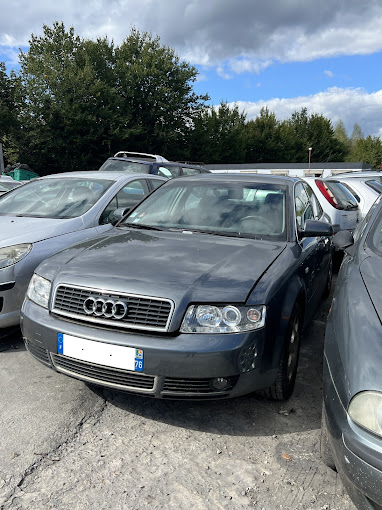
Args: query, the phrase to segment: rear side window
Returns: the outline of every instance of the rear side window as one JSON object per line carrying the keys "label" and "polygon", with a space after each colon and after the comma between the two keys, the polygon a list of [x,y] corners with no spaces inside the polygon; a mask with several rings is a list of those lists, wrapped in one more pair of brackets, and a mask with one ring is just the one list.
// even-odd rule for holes
{"label": "rear side window", "polygon": [[379,182],[375,180],[367,180],[369,181],[365,181],[365,184],[369,186],[370,188],[379,193],[382,193],[382,184]]}

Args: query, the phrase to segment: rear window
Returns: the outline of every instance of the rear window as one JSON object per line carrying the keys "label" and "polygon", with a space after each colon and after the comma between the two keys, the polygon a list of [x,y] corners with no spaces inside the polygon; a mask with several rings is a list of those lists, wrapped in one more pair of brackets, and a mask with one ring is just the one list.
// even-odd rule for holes
{"label": "rear window", "polygon": [[333,196],[340,209],[355,209],[358,207],[358,203],[356,199],[348,189],[341,183],[334,181],[327,181],[327,179],[324,183]]}
{"label": "rear window", "polygon": [[131,174],[136,173],[150,173],[151,165],[143,163],[114,159],[109,159],[99,168],[99,171],[126,172]]}

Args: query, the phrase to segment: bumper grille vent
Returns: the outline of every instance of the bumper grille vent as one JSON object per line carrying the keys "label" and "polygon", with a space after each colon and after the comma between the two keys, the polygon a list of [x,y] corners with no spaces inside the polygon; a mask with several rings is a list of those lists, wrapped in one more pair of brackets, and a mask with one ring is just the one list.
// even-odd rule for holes
{"label": "bumper grille vent", "polygon": [[131,390],[145,392],[151,392],[154,390],[155,376],[148,376],[140,373],[123,370],[82,361],[59,354],[52,354],[53,364],[57,370],[85,381],[90,382],[107,385],[109,387],[113,387],[117,389]]}
{"label": "bumper grille vent", "polygon": [[40,346],[34,343],[33,343],[26,339],[24,339],[24,342],[27,349],[31,354],[41,362],[50,366],[51,366],[51,363],[48,351]]}

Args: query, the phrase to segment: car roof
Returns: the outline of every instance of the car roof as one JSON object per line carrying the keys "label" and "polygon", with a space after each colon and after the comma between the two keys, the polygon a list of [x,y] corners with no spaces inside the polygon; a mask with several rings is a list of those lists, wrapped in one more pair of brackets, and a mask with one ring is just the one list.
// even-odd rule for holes
{"label": "car roof", "polygon": [[347,172],[329,176],[327,177],[328,179],[357,178],[357,179],[362,178],[368,178],[377,176],[382,177],[382,171],[364,171],[366,172],[360,171],[362,172]]}
{"label": "car roof", "polygon": [[145,173],[133,173],[121,172],[101,171],[97,170],[95,171],[80,171],[66,172],[55,174],[48,175],[40,178],[40,179],[47,178],[81,178],[88,177],[91,179],[104,179],[117,181],[122,180],[131,180],[139,178],[152,179],[150,178],[158,179],[166,181],[168,179],[163,177],[149,174]]}
{"label": "car roof", "polygon": [[226,173],[222,174],[214,173],[203,173],[195,175],[178,177],[168,181],[172,183],[182,181],[188,182],[197,181],[232,182],[242,182],[265,183],[288,186],[292,186],[297,182],[302,182],[302,179],[295,177],[261,174],[230,174]]}
{"label": "car roof", "polygon": [[196,165],[185,163],[173,161],[147,161],[133,158],[129,157],[110,157],[106,160],[113,160],[126,161],[136,163],[141,163],[147,165],[151,165],[156,164],[160,166],[180,166],[189,168],[193,168],[203,170],[206,172],[210,173],[210,171],[206,169],[201,165]]}

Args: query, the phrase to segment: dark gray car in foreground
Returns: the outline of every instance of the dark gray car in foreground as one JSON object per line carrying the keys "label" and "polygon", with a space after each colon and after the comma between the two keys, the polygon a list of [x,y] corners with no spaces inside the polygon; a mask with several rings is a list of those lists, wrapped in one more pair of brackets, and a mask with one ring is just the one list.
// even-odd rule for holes
{"label": "dark gray car in foreground", "polygon": [[339,232],[334,238],[334,242],[337,247],[345,250],[345,255],[338,277],[332,305],[327,324],[324,353],[324,398],[321,441],[321,455],[326,464],[338,471],[357,509],[382,509],[382,304],[381,279],[382,271],[382,200],[379,198],[352,236],[351,232]]}
{"label": "dark gray car in foreground", "polygon": [[272,398],[282,399],[290,396],[295,382],[302,328],[331,282],[332,226],[319,220],[324,214],[309,186],[298,179],[283,177],[205,174],[168,181],[131,212],[110,233],[76,245],[50,258],[38,267],[29,287],[22,311],[22,330],[28,350],[38,359],[55,370],[91,383],[163,398],[217,398],[232,397],[265,388]]}

